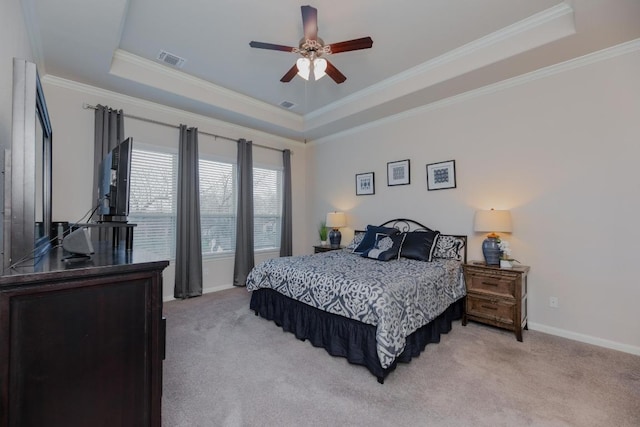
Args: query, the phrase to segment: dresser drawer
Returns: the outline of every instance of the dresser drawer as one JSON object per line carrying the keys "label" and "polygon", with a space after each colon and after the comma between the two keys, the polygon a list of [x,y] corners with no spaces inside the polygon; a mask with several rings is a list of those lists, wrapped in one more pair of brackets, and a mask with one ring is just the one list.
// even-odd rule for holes
{"label": "dresser drawer", "polygon": [[516,309],[516,303],[508,300],[497,298],[489,298],[476,295],[469,295],[468,293],[466,301],[467,306],[466,311],[467,315],[487,319],[507,325],[515,325]]}

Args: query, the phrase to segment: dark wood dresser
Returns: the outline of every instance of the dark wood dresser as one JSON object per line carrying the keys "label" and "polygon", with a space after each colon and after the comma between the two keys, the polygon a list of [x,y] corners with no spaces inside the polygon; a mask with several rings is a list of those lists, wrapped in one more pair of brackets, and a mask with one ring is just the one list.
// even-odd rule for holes
{"label": "dark wood dresser", "polygon": [[147,255],[128,252],[123,249],[102,249],[88,261],[63,263],[61,249],[48,255],[29,271],[19,271],[0,277],[0,426],[161,426],[162,369],[165,347],[165,324],[162,315],[162,272],[169,261],[154,261]]}

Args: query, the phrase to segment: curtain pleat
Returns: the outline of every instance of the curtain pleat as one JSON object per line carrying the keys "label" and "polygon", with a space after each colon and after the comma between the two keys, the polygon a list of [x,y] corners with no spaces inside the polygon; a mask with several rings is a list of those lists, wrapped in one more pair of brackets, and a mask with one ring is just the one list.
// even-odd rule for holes
{"label": "curtain pleat", "polygon": [[[97,105],[94,115],[95,119],[94,134],[94,170],[92,200],[92,205],[95,209],[100,202],[98,192],[98,188],[100,176],[100,165],[105,156],[117,145],[124,140],[124,115],[123,110],[114,110],[106,106]],[[110,230],[100,228],[93,232],[97,232],[99,241],[109,240],[109,236]]]}
{"label": "curtain pleat", "polygon": [[281,233],[280,256],[283,257],[292,255],[292,199],[291,176],[291,152],[288,148],[283,151],[283,194],[282,217]]}
{"label": "curtain pleat", "polygon": [[237,144],[238,148],[237,161],[238,194],[237,203],[236,250],[235,251],[234,274],[233,286],[245,286],[247,275],[254,266],[254,224],[253,197],[253,173],[252,150],[252,142],[244,139],[240,139]]}
{"label": "curtain pleat", "polygon": [[201,222],[200,218],[198,136],[197,128],[188,128],[184,125],[180,125],[180,133],[178,167],[177,216],[176,232],[177,236],[176,247],[175,278],[174,297],[183,299],[202,295],[203,282],[202,271]]}

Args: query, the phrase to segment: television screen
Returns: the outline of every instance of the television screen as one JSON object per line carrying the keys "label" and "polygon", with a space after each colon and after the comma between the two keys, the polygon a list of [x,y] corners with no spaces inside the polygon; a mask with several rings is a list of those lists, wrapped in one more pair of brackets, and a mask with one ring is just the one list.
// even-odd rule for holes
{"label": "television screen", "polygon": [[98,192],[99,202],[97,213],[102,216],[102,221],[126,222],[129,211],[129,203],[130,171],[132,151],[132,138],[127,138],[108,153],[103,160],[100,167],[100,176]]}

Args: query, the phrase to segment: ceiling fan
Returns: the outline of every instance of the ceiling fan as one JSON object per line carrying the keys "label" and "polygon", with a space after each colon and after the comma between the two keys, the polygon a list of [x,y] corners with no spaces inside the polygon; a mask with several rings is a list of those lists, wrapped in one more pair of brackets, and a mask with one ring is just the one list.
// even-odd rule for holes
{"label": "ceiling fan", "polygon": [[317,9],[311,6],[301,6],[304,36],[300,41],[298,47],[294,47],[254,41],[250,42],[250,47],[296,53],[302,55],[291,68],[279,81],[284,82],[290,82],[297,73],[307,81],[312,71],[316,81],[327,74],[338,84],[343,83],[347,78],[337,68],[322,56],[356,50],[371,48],[373,43],[371,37],[367,37],[325,45],[323,40],[317,36],[318,29],[317,22]]}

